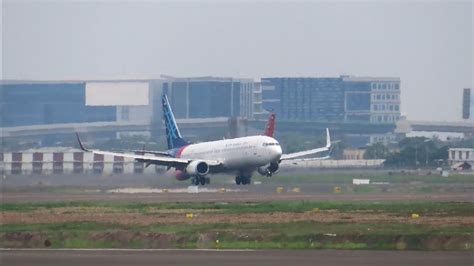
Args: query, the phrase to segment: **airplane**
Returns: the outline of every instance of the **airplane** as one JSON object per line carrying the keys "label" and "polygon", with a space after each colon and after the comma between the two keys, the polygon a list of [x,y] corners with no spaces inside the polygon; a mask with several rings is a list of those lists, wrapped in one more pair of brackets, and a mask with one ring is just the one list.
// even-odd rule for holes
{"label": "airplane", "polygon": [[[278,172],[281,161],[294,160],[314,154],[330,151],[331,143],[329,129],[326,129],[326,146],[318,148],[287,154],[283,154],[280,144],[273,136],[275,121],[275,114],[271,112],[263,135],[250,136],[191,144],[183,138],[180,132],[167,97],[164,93],[162,99],[162,104],[168,150],[164,151],[138,151],[120,152],[104,151],[86,148],[83,144],[77,133],[76,134],[79,145],[83,151],[101,155],[119,156],[126,158],[131,158],[139,162],[143,162],[147,167],[152,164],[166,166],[168,170],[174,168],[175,178],[181,181],[191,179],[193,185],[203,185],[211,183],[208,175],[223,173],[231,173],[236,174],[235,181],[236,185],[250,185],[252,175],[256,170],[260,175],[270,177]],[[326,156],[311,158],[312,159],[328,159]]]}

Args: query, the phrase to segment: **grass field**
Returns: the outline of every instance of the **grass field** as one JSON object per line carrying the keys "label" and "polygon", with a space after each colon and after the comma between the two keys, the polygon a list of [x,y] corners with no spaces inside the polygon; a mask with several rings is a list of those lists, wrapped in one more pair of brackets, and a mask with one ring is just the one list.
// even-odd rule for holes
{"label": "grass field", "polygon": [[466,202],[408,202],[404,201],[396,202],[361,202],[327,201],[315,202],[317,201],[290,201],[268,202],[229,203],[193,202],[171,203],[167,202],[155,203],[133,203],[111,202],[73,201],[71,202],[49,202],[27,203],[2,203],[0,206],[0,212],[12,211],[21,212],[26,212],[41,209],[49,209],[73,207],[82,208],[103,207],[108,209],[138,211],[146,214],[148,212],[152,210],[219,210],[225,213],[259,213],[282,212],[307,212],[315,209],[326,210],[335,210],[343,212],[365,211],[378,212],[385,212],[405,215],[413,213],[417,213],[425,215],[433,215],[474,216],[474,204]]}
{"label": "grass field", "polygon": [[2,216],[0,231],[0,247],[111,248],[279,248],[302,249],[321,248],[342,249],[382,249],[473,250],[474,218],[474,203],[402,202],[301,202],[198,203],[119,203],[79,202],[31,203],[6,203],[0,205]]}

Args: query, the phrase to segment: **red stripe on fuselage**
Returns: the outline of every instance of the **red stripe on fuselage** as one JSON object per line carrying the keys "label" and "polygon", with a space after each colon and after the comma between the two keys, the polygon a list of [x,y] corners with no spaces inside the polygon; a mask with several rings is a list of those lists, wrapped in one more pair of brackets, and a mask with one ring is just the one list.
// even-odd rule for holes
{"label": "red stripe on fuselage", "polygon": [[175,157],[178,158],[180,158],[185,148],[189,146],[190,145],[186,145],[182,147],[177,151],[177,152]]}

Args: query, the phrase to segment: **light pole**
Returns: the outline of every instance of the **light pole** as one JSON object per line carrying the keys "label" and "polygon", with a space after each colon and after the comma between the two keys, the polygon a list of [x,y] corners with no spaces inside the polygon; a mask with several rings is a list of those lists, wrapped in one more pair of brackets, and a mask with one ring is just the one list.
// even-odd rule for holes
{"label": "light pole", "polygon": [[[425,166],[429,165],[428,164],[428,149],[426,143],[430,142],[432,140],[430,139],[426,139],[423,141],[425,148]],[[418,143],[416,143],[415,146],[415,164],[417,168],[419,166],[418,155]]]}
{"label": "light pole", "polygon": [[416,143],[415,146],[415,165],[417,168],[419,164],[418,157],[418,143]]}

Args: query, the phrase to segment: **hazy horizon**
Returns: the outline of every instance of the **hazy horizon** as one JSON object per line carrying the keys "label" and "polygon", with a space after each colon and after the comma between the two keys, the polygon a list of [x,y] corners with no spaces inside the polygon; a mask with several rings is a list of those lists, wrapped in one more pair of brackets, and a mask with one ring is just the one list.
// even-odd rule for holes
{"label": "hazy horizon", "polygon": [[274,76],[288,77],[299,76],[333,76],[347,75],[385,77],[401,77],[402,113],[412,120],[455,121],[461,120],[462,89],[468,87],[474,88],[473,53],[474,36],[473,21],[474,5],[472,1],[431,1],[335,2],[223,2],[172,2],[150,1],[133,2],[101,1],[2,1],[2,44],[1,67],[2,79],[35,80],[155,78],[163,74],[177,76],[219,76],[255,78]]}

